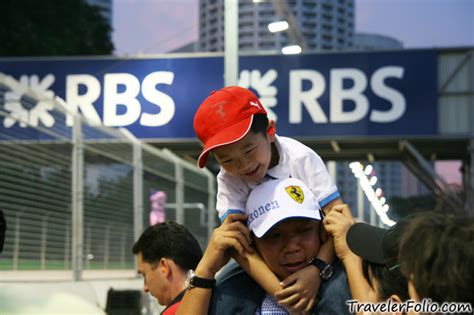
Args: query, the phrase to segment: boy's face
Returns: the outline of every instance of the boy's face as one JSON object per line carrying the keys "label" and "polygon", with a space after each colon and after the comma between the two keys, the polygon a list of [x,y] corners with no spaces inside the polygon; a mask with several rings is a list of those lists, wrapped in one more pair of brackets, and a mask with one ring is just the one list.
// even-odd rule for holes
{"label": "boy's face", "polygon": [[254,238],[256,247],[263,260],[274,273],[282,280],[291,274],[307,266],[309,261],[318,254],[320,246],[319,231],[320,221],[308,219],[289,219],[278,224],[269,231],[261,238]]}
{"label": "boy's face", "polygon": [[249,131],[245,137],[234,143],[221,146],[213,150],[216,159],[226,172],[235,177],[237,177],[249,182],[257,181],[261,180],[265,176],[270,164],[272,152],[271,147],[271,143],[274,142],[275,137],[267,134],[257,133],[258,134]]}

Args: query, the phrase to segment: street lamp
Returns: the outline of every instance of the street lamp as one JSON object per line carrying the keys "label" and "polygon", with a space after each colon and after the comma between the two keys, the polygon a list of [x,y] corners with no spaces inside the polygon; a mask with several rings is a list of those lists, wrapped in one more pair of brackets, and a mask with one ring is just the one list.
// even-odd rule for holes
{"label": "street lamp", "polygon": [[281,54],[288,55],[299,54],[303,51],[302,50],[301,46],[297,45],[291,45],[289,46],[283,47],[281,51],[283,53]]}
{"label": "street lamp", "polygon": [[269,24],[268,27],[269,31],[273,33],[280,32],[288,29],[289,25],[287,21],[277,21]]}

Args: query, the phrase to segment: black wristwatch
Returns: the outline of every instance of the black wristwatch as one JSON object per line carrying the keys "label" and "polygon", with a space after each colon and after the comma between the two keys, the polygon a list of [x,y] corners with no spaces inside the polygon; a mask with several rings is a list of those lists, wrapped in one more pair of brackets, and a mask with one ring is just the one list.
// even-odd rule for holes
{"label": "black wristwatch", "polygon": [[200,288],[207,288],[211,289],[215,286],[216,280],[214,279],[209,279],[198,277],[194,272],[194,270],[189,270],[187,273],[187,290],[189,290],[195,287]]}
{"label": "black wristwatch", "polygon": [[328,280],[333,274],[333,269],[332,265],[327,263],[322,260],[315,257],[310,260],[309,264],[313,265],[314,266],[319,270],[321,279],[324,280]]}

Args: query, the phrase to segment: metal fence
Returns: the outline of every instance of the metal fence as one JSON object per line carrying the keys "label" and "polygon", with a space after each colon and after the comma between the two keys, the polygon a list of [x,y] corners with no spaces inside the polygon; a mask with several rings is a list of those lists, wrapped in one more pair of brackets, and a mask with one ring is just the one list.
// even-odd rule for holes
{"label": "metal fence", "polygon": [[49,91],[43,91],[32,84],[34,78],[15,80],[11,77],[0,74],[0,163],[0,207],[5,213],[7,222],[6,243],[0,261],[0,270],[71,270],[75,280],[81,279],[83,270],[133,269],[134,258],[130,251],[133,243],[149,223],[148,219],[151,206],[149,197],[152,192],[163,191],[167,194],[166,219],[185,224],[198,239],[202,246],[206,245],[215,223],[214,198],[214,177],[209,171],[200,169],[167,150],[161,150],[137,140],[127,130],[109,128],[86,121],[83,116]]}

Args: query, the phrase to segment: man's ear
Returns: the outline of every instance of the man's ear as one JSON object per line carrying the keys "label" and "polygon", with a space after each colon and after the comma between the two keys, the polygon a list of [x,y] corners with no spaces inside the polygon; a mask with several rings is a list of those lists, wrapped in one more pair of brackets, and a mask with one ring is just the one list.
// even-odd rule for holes
{"label": "man's ear", "polygon": [[394,294],[390,296],[389,299],[395,303],[402,303],[402,302],[401,298],[397,295]]}
{"label": "man's ear", "polygon": [[270,142],[274,142],[275,138],[276,129],[276,125],[274,120],[269,120],[267,129],[267,133],[269,137]]}
{"label": "man's ear", "polygon": [[160,272],[165,276],[169,275],[171,271],[171,267],[167,259],[163,257],[162,257],[159,262],[158,266],[159,272]]}
{"label": "man's ear", "polygon": [[[391,295],[388,300],[390,300],[394,303],[402,303],[402,302],[401,298],[397,295],[393,294],[395,295]],[[400,312],[396,312],[393,314],[399,315],[400,313],[400,315],[404,314]]]}

